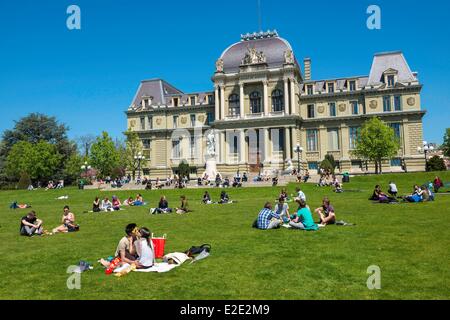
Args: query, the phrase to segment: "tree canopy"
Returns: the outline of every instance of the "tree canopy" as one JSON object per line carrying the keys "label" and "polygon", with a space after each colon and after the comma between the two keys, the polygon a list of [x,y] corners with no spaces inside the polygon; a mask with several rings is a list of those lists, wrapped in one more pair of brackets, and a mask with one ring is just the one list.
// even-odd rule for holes
{"label": "tree canopy", "polygon": [[117,150],[114,142],[107,132],[102,132],[102,135],[98,137],[91,147],[90,162],[91,166],[95,168],[99,171],[100,176],[105,177],[112,174],[114,169],[119,165],[119,154]]}

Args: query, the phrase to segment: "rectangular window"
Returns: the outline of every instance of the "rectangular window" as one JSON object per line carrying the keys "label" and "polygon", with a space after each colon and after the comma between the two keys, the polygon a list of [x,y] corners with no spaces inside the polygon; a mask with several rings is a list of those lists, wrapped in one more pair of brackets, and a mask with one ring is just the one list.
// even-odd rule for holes
{"label": "rectangular window", "polygon": [[140,124],[141,130],[145,130],[145,117],[141,117],[140,120]]}
{"label": "rectangular window", "polygon": [[339,146],[339,129],[335,128],[333,129],[328,129],[328,151],[337,151],[340,149]]}
{"label": "rectangular window", "polygon": [[350,102],[353,116],[354,115],[358,115],[358,101],[353,101],[351,102]]}
{"label": "rectangular window", "polygon": [[311,170],[317,170],[318,168],[318,162],[308,162],[308,169]]}
{"label": "rectangular window", "polygon": [[193,107],[196,103],[196,98],[197,97],[193,96],[191,97],[190,98],[190,103]]}
{"label": "rectangular window", "polygon": [[190,139],[190,150],[191,158],[194,158],[195,156],[195,136],[191,136]]}
{"label": "rectangular window", "polygon": [[349,149],[355,149],[356,147],[356,146],[360,132],[360,127],[349,127]]}
{"label": "rectangular window", "polygon": [[153,118],[152,116],[148,116],[147,119],[148,124],[149,128],[149,129],[153,129]]}
{"label": "rectangular window", "polygon": [[394,110],[396,111],[400,111],[402,110],[401,97],[402,96],[395,96],[394,99]]}
{"label": "rectangular window", "polygon": [[208,104],[210,105],[214,104],[214,102],[213,95],[208,95]]}
{"label": "rectangular window", "polygon": [[195,114],[191,114],[190,117],[191,127],[195,127],[196,125],[196,116]]}
{"label": "rectangular window", "polygon": [[177,128],[178,126],[178,116],[173,116],[173,128]]}
{"label": "rectangular window", "polygon": [[205,124],[209,125],[214,122],[215,114],[211,112],[207,113],[207,123]]}
{"label": "rectangular window", "polygon": [[178,107],[179,102],[178,98],[173,98],[173,105],[176,107]]}
{"label": "rectangular window", "polygon": [[313,95],[313,85],[308,85],[307,88],[307,94],[309,95]]}
{"label": "rectangular window", "polygon": [[401,167],[402,165],[402,163],[401,158],[393,158],[395,159],[391,159],[391,167]]}
{"label": "rectangular window", "polygon": [[315,116],[315,111],[313,103],[312,105],[308,105],[307,108],[307,114],[308,118],[314,118]]}
{"label": "rectangular window", "polygon": [[334,83],[329,83],[328,86],[328,93],[334,93]]}
{"label": "rectangular window", "polygon": [[181,157],[181,151],[180,144],[180,140],[173,140],[172,143],[172,155],[174,159],[180,159]]}
{"label": "rectangular window", "polygon": [[356,82],[354,81],[350,81],[349,84],[349,91],[356,91]]}
{"label": "rectangular window", "polygon": [[393,75],[390,75],[386,78],[388,78],[388,87],[393,87],[395,83],[395,79]]}
{"label": "rectangular window", "polygon": [[396,137],[399,138],[401,137],[401,131],[400,133],[401,124],[399,123],[390,123],[389,125],[394,131]]}
{"label": "rectangular window", "polygon": [[391,97],[389,96],[384,96],[383,99],[383,111],[386,112],[390,112],[391,110]]}
{"label": "rectangular window", "polygon": [[329,103],[329,112],[331,117],[335,117],[336,115],[336,104],[334,103]]}
{"label": "rectangular window", "polygon": [[151,140],[149,139],[144,139],[142,140],[143,146],[143,148],[146,149],[150,149],[151,145]]}
{"label": "rectangular window", "polygon": [[306,130],[307,142],[307,151],[317,151],[318,149],[318,130],[316,129],[309,129],[311,130]]}

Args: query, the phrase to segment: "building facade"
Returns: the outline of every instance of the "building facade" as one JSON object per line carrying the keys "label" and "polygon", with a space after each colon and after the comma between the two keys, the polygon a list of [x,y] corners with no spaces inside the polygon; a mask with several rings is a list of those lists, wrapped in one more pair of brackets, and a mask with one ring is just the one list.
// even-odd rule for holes
{"label": "building facade", "polygon": [[153,178],[171,175],[183,160],[190,164],[193,173],[200,175],[204,172],[206,135],[211,129],[216,137],[216,157],[218,171],[224,174],[233,174],[238,170],[245,172],[284,170],[290,167],[315,170],[327,154],[333,155],[341,172],[355,172],[374,171],[374,165],[352,155],[361,125],[371,117],[378,116],[393,128],[401,146],[397,156],[383,162],[383,172],[420,171],[425,170],[425,160],[417,148],[422,145],[422,119],[425,113],[421,106],[420,94],[422,87],[415,72],[411,71],[402,52],[376,53],[368,76],[345,77],[334,79],[311,80],[311,59],[304,59],[302,68],[296,58],[290,44],[274,31],[242,35],[240,41],[228,47],[218,59],[212,81],[215,89],[209,92],[185,93],[160,79],[142,81],[131,105],[126,112],[129,129],[137,132],[143,143],[144,155],[149,159],[143,174]]}

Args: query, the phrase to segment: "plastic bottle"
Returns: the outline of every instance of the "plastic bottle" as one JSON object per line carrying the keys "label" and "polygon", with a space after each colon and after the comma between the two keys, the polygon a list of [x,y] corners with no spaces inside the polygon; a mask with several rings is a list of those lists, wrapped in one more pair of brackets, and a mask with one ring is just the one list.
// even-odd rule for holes
{"label": "plastic bottle", "polygon": [[118,265],[121,261],[122,260],[118,257],[111,261],[111,262],[109,266],[105,271],[105,274],[110,275]]}

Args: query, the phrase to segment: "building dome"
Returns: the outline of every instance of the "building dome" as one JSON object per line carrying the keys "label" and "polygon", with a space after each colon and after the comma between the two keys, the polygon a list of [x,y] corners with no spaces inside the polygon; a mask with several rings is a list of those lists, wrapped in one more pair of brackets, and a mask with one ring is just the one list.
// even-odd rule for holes
{"label": "building dome", "polygon": [[275,32],[269,32],[249,34],[241,36],[241,41],[234,44],[227,48],[222,54],[220,58],[223,62],[223,73],[234,73],[239,72],[239,68],[242,64],[242,61],[250,48],[255,48],[257,52],[262,52],[265,57],[265,61],[269,68],[277,68],[282,67],[285,62],[285,52],[289,50],[292,51],[292,47],[286,40],[279,37],[275,30]]}

